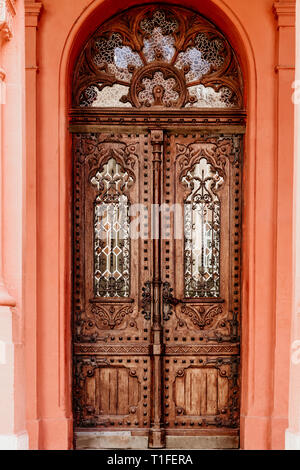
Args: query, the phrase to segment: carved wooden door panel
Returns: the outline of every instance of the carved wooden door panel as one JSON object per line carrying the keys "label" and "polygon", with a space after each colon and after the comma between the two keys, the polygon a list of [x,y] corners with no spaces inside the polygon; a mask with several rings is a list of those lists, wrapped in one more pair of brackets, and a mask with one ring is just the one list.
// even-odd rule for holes
{"label": "carved wooden door panel", "polygon": [[[137,212],[142,203],[145,213],[151,201],[150,167],[150,140],[148,134],[114,134],[110,133],[94,134],[74,134],[74,257],[75,261],[74,280],[74,362],[75,366],[74,407],[76,426],[80,428],[107,429],[146,429],[150,427],[150,389],[151,385],[150,342],[150,325],[141,311],[142,286],[152,277],[151,248],[147,233],[148,229],[143,220],[144,214]],[[136,231],[130,221],[136,215]]]}
{"label": "carved wooden door panel", "polygon": [[165,142],[164,200],[167,206],[182,208],[183,216],[178,218],[174,209],[169,214],[171,238],[163,241],[163,277],[170,285],[172,292],[167,289],[166,296],[169,301],[165,307],[164,338],[165,351],[164,366],[164,417],[167,433],[182,435],[220,435],[237,436],[239,425],[239,351],[240,321],[241,255],[241,218],[242,136],[234,135],[210,135],[197,132],[182,134],[167,134]]}
{"label": "carved wooden door panel", "polygon": [[[139,444],[155,448],[203,446],[211,447],[218,437],[218,447],[237,447],[239,438],[239,357],[241,302],[241,197],[243,136],[246,116],[243,93],[244,87],[239,60],[228,40],[216,26],[195,11],[179,6],[154,3],[131,8],[105,21],[89,37],[79,54],[74,68],[70,117],[70,130],[73,135],[74,198],[73,203],[73,299],[74,415],[77,434],[91,431],[138,438]],[[121,446],[122,437],[114,439],[115,447]]]}
{"label": "carved wooden door panel", "polygon": [[165,447],[175,437],[227,436],[233,448],[238,442],[239,420],[239,357],[241,206],[242,136],[203,134],[196,132],[181,134],[160,130],[115,134],[110,132],[74,134],[74,381],[74,411],[77,430],[128,431],[134,436],[149,436],[149,447]]}

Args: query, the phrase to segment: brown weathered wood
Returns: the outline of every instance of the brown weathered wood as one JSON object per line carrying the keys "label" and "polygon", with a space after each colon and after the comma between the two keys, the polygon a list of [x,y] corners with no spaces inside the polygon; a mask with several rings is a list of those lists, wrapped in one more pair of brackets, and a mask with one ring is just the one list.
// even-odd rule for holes
{"label": "brown weathered wood", "polygon": [[[96,34],[92,37],[80,57],[74,74],[73,107],[70,111],[70,130],[73,140],[73,290],[74,418],[76,431],[129,431],[133,439],[147,436],[149,448],[162,448],[176,442],[188,446],[190,436],[201,447],[201,438],[223,439],[224,446],[237,445],[239,430],[239,370],[241,303],[242,161],[246,115],[243,109],[242,80],[235,57],[227,42],[223,51],[224,61],[219,71],[210,70],[200,83],[217,89],[224,83],[236,93],[236,107],[215,109],[193,109],[185,107],[190,95],[183,87],[185,71],[175,72],[157,56],[153,64],[133,73],[128,99],[132,108],[79,108],[79,98],[84,89],[93,83],[114,84],[114,80],[104,67],[101,71],[91,62]],[[187,250],[184,237],[184,224],[175,219],[172,208],[177,205],[183,209],[199,180],[204,188],[206,184],[205,177],[192,173],[203,159],[210,168],[210,195],[217,197],[220,208],[220,280],[218,294],[188,295],[185,286],[187,279],[186,264]],[[96,247],[95,206],[109,200],[115,202],[120,195],[126,197],[131,208],[136,204],[142,204],[150,217],[154,205],[166,204],[171,212],[157,214],[153,228],[143,213],[139,228],[143,236],[130,238],[130,281],[126,296],[122,296],[122,290],[114,278],[104,297],[101,287],[96,293],[96,255],[102,252],[101,243]],[[182,92],[173,107],[163,107],[160,87],[153,89],[154,102],[152,107],[139,103],[138,93],[142,90],[142,77],[152,79],[156,70],[161,70],[166,78],[178,77],[177,90]],[[127,44],[139,52],[145,64],[141,35],[136,35],[143,14],[152,15],[154,6],[140,7],[129,34],[123,17],[104,26],[115,26]],[[187,41],[195,36],[200,27],[211,38],[221,38],[219,31],[200,17],[189,32],[180,18],[180,31],[175,40],[176,55],[187,47]],[[113,158],[113,182],[106,185],[104,170]],[[171,16],[182,9],[170,5],[169,12]],[[110,29],[97,31],[107,39]],[[217,242],[214,238],[214,258],[218,258]],[[102,279],[105,269],[98,266],[98,277]],[[131,223],[140,214],[130,214]],[[114,242],[110,241],[109,252],[113,251]],[[157,238],[151,238],[151,231],[157,233]],[[185,12],[181,18],[191,19]]]}
{"label": "brown weathered wood", "polygon": [[[241,196],[242,160],[242,137],[230,135],[220,137],[204,136],[199,132],[184,134],[179,131],[177,135],[168,134],[165,152],[167,156],[165,173],[164,198],[170,204],[182,204],[188,195],[185,186],[179,183],[183,176],[203,157],[209,158],[212,165],[214,161],[219,165],[220,149],[223,148],[225,157],[223,171],[225,180],[219,195],[221,202],[221,244],[220,261],[221,271],[220,298],[186,298],[184,291],[184,240],[172,240],[163,242],[163,279],[167,278],[174,289],[174,298],[178,300],[173,307],[173,313],[164,326],[164,341],[166,345],[165,376],[168,380],[165,396],[165,415],[167,430],[180,429],[184,432],[189,429],[198,430],[209,429],[220,426],[229,429],[238,427],[238,355],[240,303]],[[171,216],[171,234],[174,227],[174,221]]]}
{"label": "brown weathered wood", "polygon": [[[236,135],[202,137],[202,133],[183,135],[166,134],[164,139],[160,130],[158,142],[154,140],[155,130],[152,134],[134,135],[89,134],[75,135],[74,141],[75,169],[74,201],[75,205],[74,232],[74,275],[75,405],[78,428],[109,429],[128,429],[147,428],[150,436],[149,446],[162,447],[165,441],[165,431],[184,434],[189,430],[195,435],[216,432],[222,428],[225,433],[238,428],[238,355],[240,303],[241,163],[242,139]],[[95,298],[91,281],[93,274],[93,218],[91,214],[96,193],[89,180],[89,176],[94,167],[99,168],[107,156],[101,147],[101,141],[106,145],[111,139],[129,145],[138,144],[139,148],[135,168],[135,185],[131,186],[131,202],[143,200],[145,204],[164,202],[168,204],[182,204],[187,194],[180,180],[184,166],[185,152],[178,157],[178,146],[192,146],[193,156],[198,145],[205,154],[206,145],[213,159],[212,148],[217,154],[219,148],[226,144],[224,171],[227,177],[220,196],[222,203],[221,262],[221,298],[188,299],[184,295],[184,240],[175,240],[173,236],[174,220],[170,216],[170,236],[168,240],[132,240],[132,259],[131,263],[132,291],[129,299]],[[93,304],[107,311],[129,308],[121,324],[106,326],[90,311]],[[162,323],[162,281],[167,281],[174,289],[175,302],[169,297],[171,312],[168,320]],[[141,299],[142,286],[152,278],[151,297],[151,323],[142,316]],[[219,309],[208,324],[204,323],[206,312],[215,307]],[[89,155],[83,153],[87,147],[91,151]],[[162,230],[158,219],[159,235]]]}
{"label": "brown weathered wood", "polygon": [[133,175],[133,183],[129,190],[128,197],[131,204],[143,203],[150,208],[152,200],[152,191],[151,174],[147,174],[147,168],[151,169],[151,146],[149,134],[130,134],[107,133],[105,134],[78,134],[74,136],[74,314],[73,322],[74,334],[74,408],[77,427],[101,429],[149,429],[150,423],[151,364],[149,355],[151,340],[151,325],[141,313],[141,294],[143,285],[152,277],[151,255],[152,247],[147,240],[131,240],[131,271],[130,298],[101,297],[95,297],[93,281],[94,275],[94,201],[98,194],[97,189],[91,182],[91,177],[114,156],[122,167]]}

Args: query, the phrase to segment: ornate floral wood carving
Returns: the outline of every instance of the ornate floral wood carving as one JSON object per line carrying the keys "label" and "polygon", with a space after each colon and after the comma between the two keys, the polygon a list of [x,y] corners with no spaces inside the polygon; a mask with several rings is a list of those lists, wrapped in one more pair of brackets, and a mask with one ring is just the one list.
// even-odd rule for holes
{"label": "ornate floral wood carving", "polygon": [[202,330],[211,327],[215,317],[222,314],[223,310],[222,306],[216,305],[212,307],[210,306],[208,307],[203,305],[196,307],[192,307],[186,305],[182,307],[181,312],[184,315],[188,316],[191,320],[194,326]]}
{"label": "ornate floral wood carving", "polygon": [[182,7],[155,4],[130,9],[103,24],[88,41],[79,57],[74,76],[73,97],[75,106],[90,107],[121,107],[150,108],[217,107],[225,108],[242,107],[243,86],[239,64],[229,43],[220,31],[202,16]]}
{"label": "ornate floral wood carving", "polygon": [[[108,306],[100,305],[93,305],[91,312],[95,319],[95,323],[99,329],[113,329],[121,326],[127,316],[133,314],[133,307],[123,306],[120,309],[113,305]],[[135,328],[135,322],[131,319],[130,326]]]}
{"label": "ornate floral wood carving", "polygon": [[[217,138],[216,137],[205,139],[205,141],[193,142],[187,145],[181,143],[177,145],[177,153],[176,160],[178,161],[181,171],[179,177],[182,182],[184,177],[202,158],[206,159],[209,164],[211,164],[217,176],[216,184],[212,187],[216,190],[220,189],[220,184],[217,184],[222,179],[226,180],[226,164],[229,160],[232,165],[239,161],[240,151],[240,147],[237,143],[238,137],[233,136],[229,139]],[[187,184],[184,180],[183,184]]]}
{"label": "ornate floral wood carving", "polygon": [[[123,171],[129,172],[129,176],[126,178],[132,178],[133,182],[135,181],[135,176],[133,171],[138,158],[137,151],[137,143],[133,142],[129,144],[123,141],[122,135],[114,134],[112,138],[107,135],[99,136],[99,134],[90,133],[74,135],[74,148],[77,161],[81,164],[87,164],[89,169],[89,177],[91,181],[96,175],[97,170],[101,169],[110,159],[115,159],[117,163],[123,167]],[[93,183],[100,193],[104,190],[103,182],[95,180]],[[124,189],[122,186],[120,190]]]}
{"label": "ornate floral wood carving", "polygon": [[117,329],[121,331],[125,329],[132,330],[136,330],[137,328],[133,307],[126,305],[109,305],[101,303],[90,306],[90,310],[86,315],[86,312],[82,312],[78,316],[76,324],[77,328],[77,340],[79,341],[86,342],[107,341],[110,335],[105,335],[105,331]]}

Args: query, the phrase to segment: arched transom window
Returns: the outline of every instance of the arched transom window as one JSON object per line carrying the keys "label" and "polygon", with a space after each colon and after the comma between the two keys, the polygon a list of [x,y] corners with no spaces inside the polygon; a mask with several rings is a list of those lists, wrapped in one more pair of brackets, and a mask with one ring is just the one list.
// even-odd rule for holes
{"label": "arched transom window", "polygon": [[81,107],[101,107],[154,108],[243,108],[243,86],[239,64],[229,43],[221,32],[205,18],[185,8],[162,5],[151,5],[130,9],[108,21],[99,28],[89,40],[81,53],[75,70],[73,88],[73,105]]}

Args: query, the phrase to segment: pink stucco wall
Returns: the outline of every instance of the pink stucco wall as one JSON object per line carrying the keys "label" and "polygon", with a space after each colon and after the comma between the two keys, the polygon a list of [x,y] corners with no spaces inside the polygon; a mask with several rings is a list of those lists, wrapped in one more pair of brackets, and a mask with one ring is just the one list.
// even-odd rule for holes
{"label": "pink stucco wall", "polygon": [[[25,155],[25,67],[24,58],[25,44],[24,21],[24,0],[19,0],[15,5],[15,12],[12,16],[12,21],[2,22],[0,64],[5,76],[2,96],[3,100],[0,106],[1,114],[1,126],[0,130],[1,138],[0,160],[1,168],[1,190],[0,194],[1,214],[1,237],[2,251],[0,271],[5,281],[5,290],[1,289],[0,309],[1,331],[1,339],[4,343],[4,356],[1,368],[1,408],[0,433],[12,448],[27,448],[26,423],[24,333],[23,286],[23,238],[24,222],[23,209],[25,202],[25,193],[23,184]],[[9,304],[15,304],[14,308],[10,309]],[[15,434],[14,440],[9,438]],[[9,292],[11,300],[7,296]]]}
{"label": "pink stucco wall", "polygon": [[[24,89],[24,41],[22,0],[18,0],[14,36],[3,59],[7,69],[8,99],[15,107],[7,105],[4,112],[4,185],[3,190],[4,210],[3,242],[4,246],[4,275],[8,289],[18,302],[13,314],[13,335],[15,347],[15,399],[14,432],[28,430],[31,449],[66,449],[72,447],[71,362],[70,302],[71,298],[71,231],[70,222],[71,206],[71,152],[67,118],[70,93],[70,79],[75,60],[85,40],[104,19],[131,5],[146,3],[141,0],[43,0],[43,9],[39,20],[40,2],[26,1],[26,116]],[[214,22],[228,37],[239,57],[245,77],[248,119],[245,154],[243,254],[242,419],[241,446],[245,449],[280,449],[284,447],[284,434],[288,424],[289,352],[292,303],[292,228],[293,224],[294,120],[291,85],[294,79],[295,49],[293,2],[282,0],[276,3],[276,15],[273,11],[273,0],[253,0],[249,2],[238,0],[182,0],[174,2],[194,8]],[[24,405],[26,401],[27,422],[25,427]]]}

